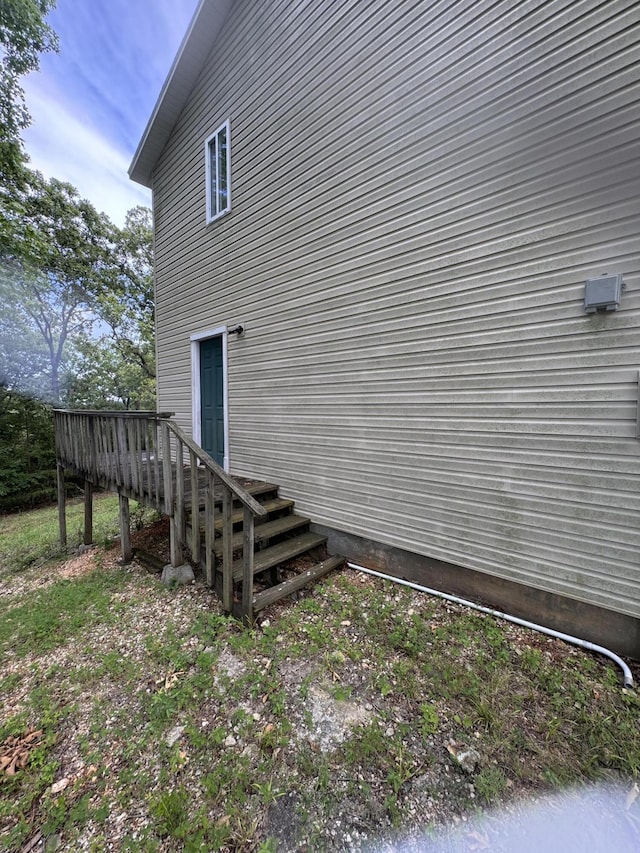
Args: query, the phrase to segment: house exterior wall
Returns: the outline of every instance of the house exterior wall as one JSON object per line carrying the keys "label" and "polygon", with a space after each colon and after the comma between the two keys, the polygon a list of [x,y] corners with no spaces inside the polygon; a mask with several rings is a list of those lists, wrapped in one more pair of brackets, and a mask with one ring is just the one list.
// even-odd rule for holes
{"label": "house exterior wall", "polygon": [[[153,175],[156,247],[159,406],[191,430],[191,334],[242,322],[247,332],[228,341],[229,451],[232,472],[272,480],[319,524],[640,618],[640,442],[636,436],[640,358],[640,172],[638,157],[640,101],[639,18],[634,0],[560,0],[330,3],[236,1]],[[228,117],[231,124],[233,210],[208,226],[205,221],[204,140]],[[622,271],[626,286],[618,312],[588,315],[583,308],[585,278]]]}

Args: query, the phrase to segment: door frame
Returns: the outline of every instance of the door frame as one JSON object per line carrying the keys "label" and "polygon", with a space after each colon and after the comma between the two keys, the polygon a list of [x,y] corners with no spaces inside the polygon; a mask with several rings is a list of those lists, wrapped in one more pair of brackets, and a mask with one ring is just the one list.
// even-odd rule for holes
{"label": "door frame", "polygon": [[223,384],[224,456],[224,469],[228,474],[230,465],[229,452],[228,384],[228,356],[227,352],[228,340],[227,326],[223,325],[190,335],[191,348],[192,396],[192,434],[194,441],[201,445],[202,432],[201,423],[201,392],[200,369],[200,342],[216,337],[222,338]]}

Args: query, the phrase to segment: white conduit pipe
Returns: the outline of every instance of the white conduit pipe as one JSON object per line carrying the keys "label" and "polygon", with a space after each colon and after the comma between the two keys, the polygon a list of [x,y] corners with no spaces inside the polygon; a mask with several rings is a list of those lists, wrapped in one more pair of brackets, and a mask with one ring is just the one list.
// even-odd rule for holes
{"label": "white conduit pipe", "polygon": [[426,593],[456,604],[462,605],[524,627],[564,641],[589,651],[595,652],[607,657],[613,661],[622,669],[624,677],[624,687],[629,688],[634,688],[634,680],[628,665],[616,654],[610,650],[580,638],[557,631],[502,612],[475,603],[446,593],[395,577],[375,571],[347,561],[349,568]]}

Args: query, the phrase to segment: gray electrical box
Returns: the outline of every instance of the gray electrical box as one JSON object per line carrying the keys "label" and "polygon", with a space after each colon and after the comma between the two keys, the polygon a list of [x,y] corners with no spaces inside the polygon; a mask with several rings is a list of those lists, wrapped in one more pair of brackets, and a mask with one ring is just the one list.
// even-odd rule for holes
{"label": "gray electrical box", "polygon": [[604,274],[598,277],[587,280],[585,286],[585,309],[587,313],[591,313],[616,310],[619,306],[624,285],[622,278],[622,274]]}

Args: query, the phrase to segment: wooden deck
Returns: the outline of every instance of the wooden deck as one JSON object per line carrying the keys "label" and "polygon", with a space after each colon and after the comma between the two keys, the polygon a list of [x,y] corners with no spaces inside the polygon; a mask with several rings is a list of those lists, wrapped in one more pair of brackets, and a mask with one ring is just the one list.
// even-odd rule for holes
{"label": "wooden deck", "polygon": [[[279,498],[277,485],[230,476],[171,420],[171,414],[55,410],[55,423],[60,531],[61,544],[66,547],[66,525],[64,491],[64,472],[66,468],[85,481],[85,544],[92,541],[92,493],[95,486],[119,493],[122,558],[129,561],[132,555],[129,521],[129,498],[170,516],[171,564],[178,567],[188,554],[191,562],[202,567],[208,584],[219,591],[225,609],[251,623],[255,611],[327,573],[342,562],[341,557],[322,561],[295,578],[278,583],[277,566],[306,552],[321,553],[325,539],[309,532],[310,519],[295,515],[292,502]],[[254,576],[270,574],[274,584],[271,589],[254,591]]]}

